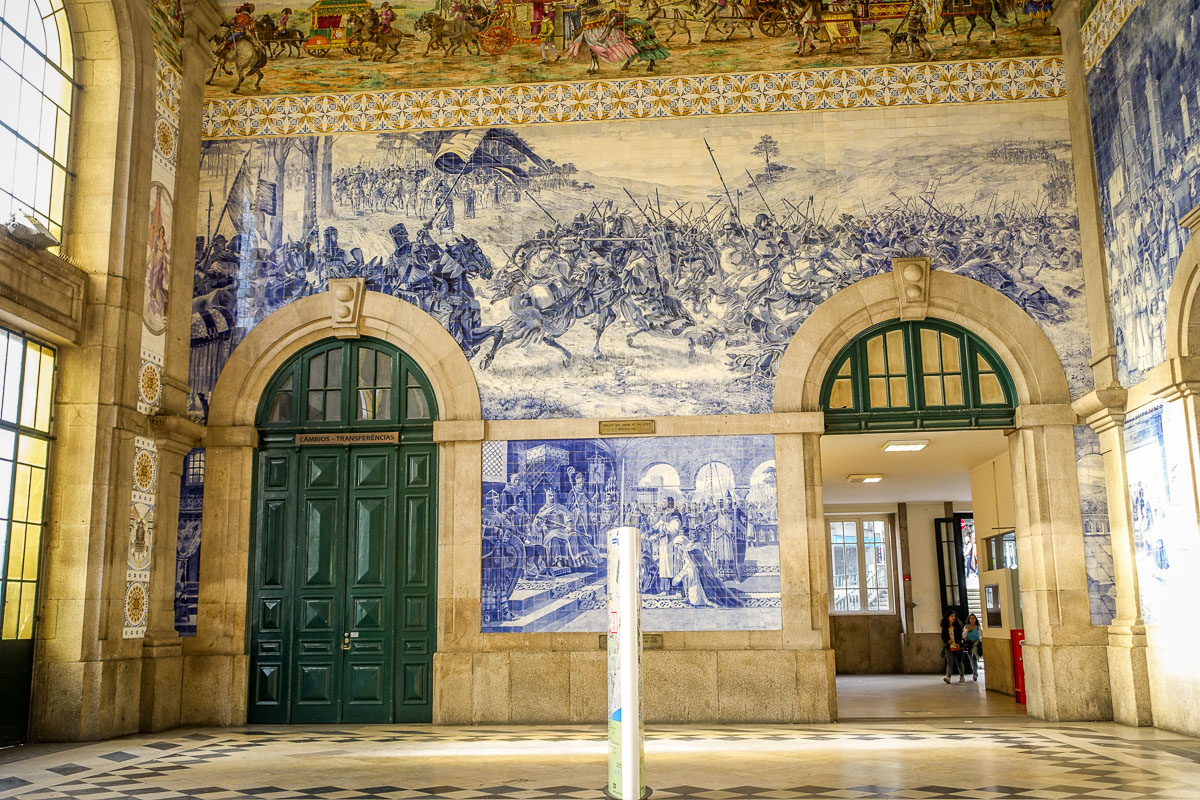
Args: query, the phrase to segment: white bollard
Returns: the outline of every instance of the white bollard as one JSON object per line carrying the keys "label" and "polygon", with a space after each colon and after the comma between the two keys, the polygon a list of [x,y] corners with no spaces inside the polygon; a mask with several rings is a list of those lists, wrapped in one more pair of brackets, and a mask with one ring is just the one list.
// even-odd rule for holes
{"label": "white bollard", "polygon": [[640,531],[635,527],[625,526],[608,531],[608,613],[609,777],[605,792],[608,797],[624,800],[641,800],[649,796],[643,779],[644,755],[641,704],[640,658],[641,654],[640,610]]}

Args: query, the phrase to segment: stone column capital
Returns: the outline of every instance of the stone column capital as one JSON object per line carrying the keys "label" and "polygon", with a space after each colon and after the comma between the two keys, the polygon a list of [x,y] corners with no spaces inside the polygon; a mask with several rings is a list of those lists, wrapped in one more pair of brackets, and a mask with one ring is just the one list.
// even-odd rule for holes
{"label": "stone column capital", "polygon": [[1073,426],[1078,423],[1078,418],[1070,403],[1057,403],[1055,404],[1023,404],[1016,409],[1016,427],[1024,429],[1054,426]]}
{"label": "stone column capital", "polygon": [[1072,403],[1073,410],[1097,433],[1104,433],[1123,424],[1128,396],[1128,391],[1118,385],[1105,388],[1096,389]]}
{"label": "stone column capital", "polygon": [[184,455],[190,450],[198,446],[205,434],[204,426],[178,414],[153,417],[151,425],[154,437],[158,440],[161,450],[179,455]]}

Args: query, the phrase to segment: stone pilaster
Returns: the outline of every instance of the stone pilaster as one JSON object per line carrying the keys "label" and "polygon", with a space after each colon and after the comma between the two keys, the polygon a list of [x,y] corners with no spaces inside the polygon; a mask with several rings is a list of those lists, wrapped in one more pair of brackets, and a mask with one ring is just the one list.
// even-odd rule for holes
{"label": "stone pilaster", "polygon": [[1015,496],[1020,591],[1026,634],[1024,653],[1028,712],[1031,716],[1056,721],[1111,719],[1112,712],[1104,629],[1091,626],[1080,503],[1074,457],[1074,412],[1066,405],[1022,406],[1018,411],[1018,431],[1010,440],[1010,454],[1015,486],[1025,486]]}
{"label": "stone pilaster", "polygon": [[1146,726],[1153,724],[1152,708],[1148,668],[1146,627],[1141,615],[1140,592],[1137,577],[1131,507],[1128,494],[1128,478],[1123,427],[1127,394],[1123,389],[1110,389],[1092,392],[1074,404],[1075,410],[1099,436],[1104,463],[1107,498],[1117,595],[1117,614],[1108,629],[1108,657],[1114,720],[1127,725]]}

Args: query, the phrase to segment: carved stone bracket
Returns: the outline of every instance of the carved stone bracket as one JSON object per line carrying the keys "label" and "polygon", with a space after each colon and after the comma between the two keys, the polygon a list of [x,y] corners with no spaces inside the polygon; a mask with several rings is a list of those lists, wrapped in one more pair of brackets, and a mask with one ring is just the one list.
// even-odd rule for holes
{"label": "carved stone bracket", "polygon": [[365,279],[361,278],[329,279],[329,293],[333,301],[331,312],[333,334],[339,339],[357,338],[361,335],[359,327],[365,289]]}
{"label": "carved stone bracket", "polygon": [[925,257],[892,258],[892,270],[895,277],[899,304],[899,319],[904,320],[924,320],[928,314],[930,259]]}

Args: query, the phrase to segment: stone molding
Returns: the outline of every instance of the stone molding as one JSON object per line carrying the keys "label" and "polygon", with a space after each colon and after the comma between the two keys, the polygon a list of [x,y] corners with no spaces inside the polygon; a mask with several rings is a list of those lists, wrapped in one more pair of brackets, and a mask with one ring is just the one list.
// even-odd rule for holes
{"label": "stone molding", "polygon": [[0,231],[0,319],[8,324],[59,344],[78,344],[83,326],[87,276],[85,272],[68,261],[43,250],[33,250]]}
{"label": "stone molding", "polygon": [[[208,416],[210,428],[253,426],[260,398],[269,380],[288,358],[308,345],[335,335],[335,326],[343,321],[334,318],[339,303],[330,291],[300,299],[280,309],[258,324],[233,351],[215,386]],[[356,328],[359,335],[378,338],[397,346],[417,363],[430,381],[437,401],[439,420],[477,420],[482,417],[479,393],[473,370],[457,343],[443,327],[416,306],[382,293],[365,291],[360,294]]]}
{"label": "stone molding", "polygon": [[1194,226],[1200,223],[1200,206],[1185,217],[1191,224],[1192,236],[1184,248],[1177,262],[1167,300],[1167,314],[1165,326],[1165,354],[1168,361],[1176,358],[1200,355],[1200,234]]}
{"label": "stone molding", "polygon": [[1128,394],[1126,390],[1118,386],[1092,391],[1075,401],[1071,407],[1096,433],[1104,433],[1113,428],[1123,425]]}
{"label": "stone molding", "polygon": [[706,415],[679,417],[644,417],[655,422],[654,434],[600,434],[600,418],[533,419],[523,420],[484,420],[478,437],[474,428],[462,427],[464,423],[435,423],[435,441],[512,440],[541,440],[591,438],[620,438],[733,435],[766,435],[820,433],[824,431],[824,416],[822,411],[732,415]]}
{"label": "stone molding", "polygon": [[897,296],[899,304],[899,319],[904,320],[924,320],[928,313],[930,258],[922,256],[918,257],[892,259],[892,271],[896,281]]}
{"label": "stone molding", "polygon": [[[978,335],[992,347],[1011,372],[1020,407],[1045,405],[1065,406],[1069,413],[1069,392],[1065,372],[1055,349],[1040,326],[1014,302],[992,288],[970,278],[935,269],[929,273],[928,317],[955,323]],[[837,354],[857,335],[874,324],[898,319],[902,310],[896,279],[887,273],[873,276],[842,289],[817,307],[794,335],[780,363],[774,395],[774,407],[777,412],[820,411],[820,385]]]}
{"label": "stone molding", "polygon": [[305,94],[240,98],[210,98],[204,101],[202,136],[207,139],[318,135],[333,133],[369,133],[439,129],[800,111],[819,111],[1054,99],[1066,96],[1063,60],[1058,56],[973,61],[810,69],[784,72],[662,77],[339,94]]}

